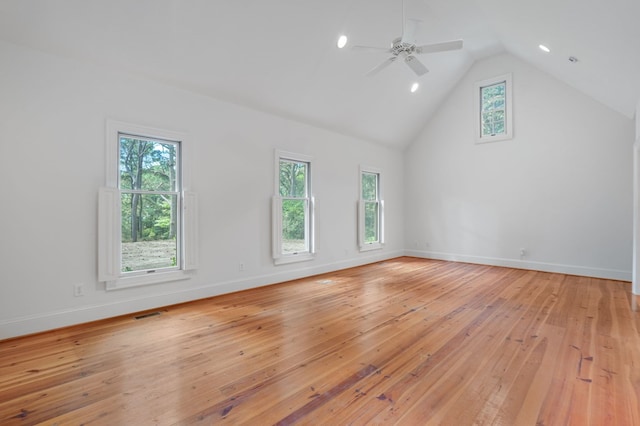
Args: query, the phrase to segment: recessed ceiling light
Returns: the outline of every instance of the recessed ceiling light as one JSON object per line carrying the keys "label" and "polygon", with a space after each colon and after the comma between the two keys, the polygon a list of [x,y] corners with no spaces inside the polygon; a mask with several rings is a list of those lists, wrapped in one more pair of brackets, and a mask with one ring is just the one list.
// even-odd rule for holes
{"label": "recessed ceiling light", "polygon": [[340,35],[337,42],[337,47],[341,49],[345,47],[347,43],[347,36],[345,35]]}
{"label": "recessed ceiling light", "polygon": [[550,51],[550,49],[546,46],[542,44],[540,44],[539,47],[541,50],[547,53],[551,52]]}
{"label": "recessed ceiling light", "polygon": [[412,92],[410,93],[415,93],[418,89],[419,87],[419,83],[415,82],[414,82],[411,87],[410,91]]}

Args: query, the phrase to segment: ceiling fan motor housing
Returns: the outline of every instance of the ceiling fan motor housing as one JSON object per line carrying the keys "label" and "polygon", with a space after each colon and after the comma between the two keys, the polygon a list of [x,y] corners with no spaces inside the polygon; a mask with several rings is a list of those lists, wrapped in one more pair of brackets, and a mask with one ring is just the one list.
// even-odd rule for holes
{"label": "ceiling fan motor housing", "polygon": [[391,53],[397,56],[402,52],[404,52],[409,55],[415,52],[416,48],[415,44],[411,43],[403,42],[401,37],[400,37],[393,40],[391,48]]}

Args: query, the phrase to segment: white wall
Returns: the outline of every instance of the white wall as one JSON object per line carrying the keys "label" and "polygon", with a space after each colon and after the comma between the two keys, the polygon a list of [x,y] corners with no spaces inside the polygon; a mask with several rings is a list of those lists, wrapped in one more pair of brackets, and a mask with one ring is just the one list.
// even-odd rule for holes
{"label": "white wall", "polygon": [[[634,122],[507,53],[476,63],[453,91],[417,139],[405,152],[405,241],[410,254],[421,256],[630,280],[632,265],[632,148],[634,137]],[[514,136],[512,140],[483,144],[474,144],[473,83],[508,72],[513,73]],[[520,256],[520,248],[525,248],[525,256]]]}
{"label": "white wall", "polygon": [[[0,339],[170,304],[403,255],[403,193],[402,152],[180,90],[86,64],[0,43],[2,66],[0,114],[0,178],[3,200],[0,212]],[[191,142],[193,190],[199,192],[200,268],[191,280],[108,292],[97,280],[97,191],[105,182],[105,122],[107,118],[189,133]],[[274,152],[276,148],[313,156],[318,225],[317,257],[314,261],[274,267],[271,256],[270,198],[273,194]],[[356,204],[358,193],[358,168],[361,163],[382,168],[386,207],[386,245],[384,250],[362,254],[357,251]],[[86,296],[73,297],[73,285],[84,282]],[[239,272],[239,263],[244,263],[245,271]]]}

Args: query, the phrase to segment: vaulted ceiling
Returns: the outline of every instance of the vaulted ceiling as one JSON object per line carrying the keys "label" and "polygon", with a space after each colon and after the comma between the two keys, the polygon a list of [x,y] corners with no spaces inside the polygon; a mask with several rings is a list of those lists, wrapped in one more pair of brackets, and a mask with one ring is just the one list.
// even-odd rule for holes
{"label": "vaulted ceiling", "polygon": [[[506,51],[547,72],[631,119],[640,96],[640,0],[405,0],[405,16],[421,21],[415,34],[417,45],[464,38],[463,50],[423,55],[419,58],[431,71],[419,78],[407,67],[398,61],[371,78],[364,74],[388,55],[348,49],[353,44],[387,47],[402,31],[402,0],[0,0],[0,40],[132,73],[209,96],[247,106],[342,133],[403,148],[413,140],[448,93],[475,61]],[[346,49],[336,49],[336,39],[344,32],[350,39]],[[408,90],[415,80],[421,84],[416,94]],[[552,51],[544,54],[537,45],[546,44]],[[571,55],[579,60],[575,63],[568,60]]]}

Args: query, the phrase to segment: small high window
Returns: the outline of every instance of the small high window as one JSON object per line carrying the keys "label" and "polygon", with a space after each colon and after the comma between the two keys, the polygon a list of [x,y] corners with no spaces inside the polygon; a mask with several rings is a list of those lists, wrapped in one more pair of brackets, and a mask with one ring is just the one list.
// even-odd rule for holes
{"label": "small high window", "polygon": [[509,139],[513,137],[512,114],[512,92],[511,73],[475,83],[476,127],[476,136],[477,142],[488,142]]}

